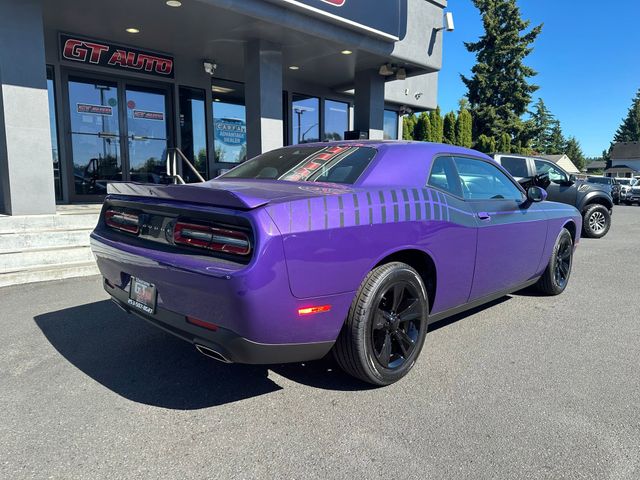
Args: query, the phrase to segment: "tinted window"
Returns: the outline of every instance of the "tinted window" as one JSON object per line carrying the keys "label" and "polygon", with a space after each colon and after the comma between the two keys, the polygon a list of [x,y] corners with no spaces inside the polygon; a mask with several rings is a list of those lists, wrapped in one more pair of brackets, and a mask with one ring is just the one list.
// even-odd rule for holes
{"label": "tinted window", "polygon": [[501,157],[500,162],[503,167],[514,177],[528,177],[527,160],[523,158],[509,157]]}
{"label": "tinted window", "polygon": [[475,159],[456,157],[455,162],[462,186],[464,198],[471,200],[502,199],[522,200],[523,195],[520,189],[514,184],[512,180],[495,166],[487,162]]}
{"label": "tinted window", "polygon": [[536,170],[537,175],[541,175],[548,174],[549,180],[554,181],[567,181],[568,179],[567,175],[561,170],[552,164],[548,162],[540,160],[535,160],[535,164]]}
{"label": "tinted window", "polygon": [[258,156],[250,160],[221,176],[220,178],[272,179],[292,181],[328,182],[332,183],[353,184],[369,164],[376,154],[376,150],[368,147],[332,146],[328,147],[306,147],[278,149]]}
{"label": "tinted window", "polygon": [[458,197],[462,197],[462,191],[457,173],[451,157],[439,157],[434,160],[428,183],[429,186],[448,192]]}

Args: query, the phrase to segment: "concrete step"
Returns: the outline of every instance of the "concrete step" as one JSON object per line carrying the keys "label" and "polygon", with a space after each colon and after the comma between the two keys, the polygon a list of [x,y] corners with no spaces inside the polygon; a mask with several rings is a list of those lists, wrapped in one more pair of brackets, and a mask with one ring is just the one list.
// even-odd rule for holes
{"label": "concrete step", "polygon": [[53,265],[67,263],[73,263],[92,262],[94,258],[89,246],[65,246],[63,247],[35,248],[5,252],[0,254],[0,273],[5,273],[32,267],[40,266],[44,268]]}
{"label": "concrete step", "polygon": [[99,212],[90,211],[86,213],[65,213],[53,215],[10,216],[4,216],[0,217],[0,234],[5,234],[27,232],[73,229],[93,229],[98,222]]}
{"label": "concrete step", "polygon": [[89,235],[92,229],[69,229],[65,230],[53,230],[31,231],[12,233],[0,233],[0,253],[5,253],[38,248],[85,246],[89,245]]}
{"label": "concrete step", "polygon": [[26,268],[18,271],[4,273],[0,273],[0,287],[44,281],[58,280],[68,278],[95,275],[100,274],[95,263],[96,262],[76,262],[72,263],[66,263],[45,268],[39,267]]}

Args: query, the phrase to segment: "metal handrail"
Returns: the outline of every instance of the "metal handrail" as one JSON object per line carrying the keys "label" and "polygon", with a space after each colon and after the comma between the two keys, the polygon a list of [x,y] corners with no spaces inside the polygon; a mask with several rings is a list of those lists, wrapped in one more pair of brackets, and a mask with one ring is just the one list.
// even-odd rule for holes
{"label": "metal handrail", "polygon": [[173,178],[175,183],[186,184],[186,182],[178,172],[178,154],[182,162],[185,163],[198,179],[201,182],[205,182],[205,180],[195,167],[179,148],[172,148],[167,151],[167,159],[166,163],[167,175],[172,178]]}

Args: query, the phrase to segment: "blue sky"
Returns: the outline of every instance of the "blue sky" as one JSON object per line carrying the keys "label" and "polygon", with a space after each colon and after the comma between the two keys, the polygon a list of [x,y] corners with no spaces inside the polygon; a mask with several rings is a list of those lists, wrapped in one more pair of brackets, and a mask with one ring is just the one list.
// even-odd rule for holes
{"label": "blue sky", "polygon": [[[587,156],[598,156],[609,144],[621,121],[626,115],[632,99],[640,87],[640,38],[638,34],[640,15],[640,0],[621,0],[609,3],[597,2],[593,0],[518,0],[524,18],[531,20],[532,25],[544,23],[543,30],[535,44],[533,52],[525,62],[539,72],[533,82],[541,87],[534,95],[534,101],[540,96],[560,121],[566,136],[573,135],[579,140]],[[439,82],[439,103],[443,112],[458,109],[458,100],[467,92],[458,74],[468,75],[476,57],[466,51],[463,42],[476,40],[482,33],[481,19],[471,0],[449,0],[448,8],[454,15],[456,30],[445,34],[444,63]]]}

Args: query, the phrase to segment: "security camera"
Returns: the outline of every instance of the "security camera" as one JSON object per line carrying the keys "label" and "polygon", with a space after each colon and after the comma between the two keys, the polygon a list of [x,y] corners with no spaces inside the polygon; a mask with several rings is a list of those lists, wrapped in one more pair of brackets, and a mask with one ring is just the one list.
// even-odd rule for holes
{"label": "security camera", "polygon": [[398,68],[397,72],[396,73],[396,80],[406,80],[407,76],[406,71],[404,68]]}
{"label": "security camera", "polygon": [[384,76],[390,76],[394,75],[395,71],[393,65],[389,64],[383,64],[379,69],[379,75]]}
{"label": "security camera", "polygon": [[215,75],[216,70],[218,66],[214,61],[204,61],[203,63],[203,67],[206,73],[212,76]]}
{"label": "security camera", "polygon": [[444,27],[446,31],[450,32],[454,31],[455,28],[453,14],[452,12],[448,12],[445,14],[444,23]]}

